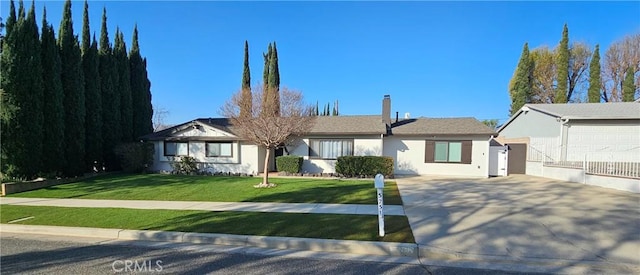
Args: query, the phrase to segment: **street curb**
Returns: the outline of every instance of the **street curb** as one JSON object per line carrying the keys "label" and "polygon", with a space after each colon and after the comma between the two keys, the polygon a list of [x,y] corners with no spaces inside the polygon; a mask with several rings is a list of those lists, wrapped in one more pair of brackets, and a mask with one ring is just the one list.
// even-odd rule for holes
{"label": "street curb", "polygon": [[361,241],[303,238],[239,235],[204,233],[161,231],[114,229],[79,227],[53,226],[9,224],[0,224],[0,232],[70,236],[103,238],[117,240],[133,240],[201,244],[221,245],[245,247],[253,247],[273,249],[355,254],[366,255],[402,257],[407,257],[418,259],[418,244],[407,243]]}
{"label": "street curb", "polygon": [[38,234],[43,235],[98,238],[117,241],[144,241],[189,244],[203,244],[250,248],[346,254],[369,256],[397,257],[416,260],[420,264],[469,268],[483,268],[497,270],[511,270],[537,272],[545,272],[563,270],[569,273],[589,273],[587,266],[599,267],[603,271],[625,274],[640,274],[640,266],[628,263],[604,262],[585,260],[571,260],[549,259],[495,255],[468,254],[431,246],[406,243],[341,240],[304,238],[259,236],[185,232],[141,230],[113,229],[78,227],[10,224],[0,224],[0,233]]}

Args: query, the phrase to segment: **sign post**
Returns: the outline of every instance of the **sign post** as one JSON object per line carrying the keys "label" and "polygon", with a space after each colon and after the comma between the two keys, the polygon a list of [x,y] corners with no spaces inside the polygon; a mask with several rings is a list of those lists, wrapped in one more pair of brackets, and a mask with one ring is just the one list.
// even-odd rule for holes
{"label": "sign post", "polygon": [[385,235],[384,226],[384,213],[383,204],[384,206],[383,199],[384,177],[382,174],[377,174],[375,177],[374,181],[374,185],[377,191],[378,212],[379,230],[379,236],[382,237]]}

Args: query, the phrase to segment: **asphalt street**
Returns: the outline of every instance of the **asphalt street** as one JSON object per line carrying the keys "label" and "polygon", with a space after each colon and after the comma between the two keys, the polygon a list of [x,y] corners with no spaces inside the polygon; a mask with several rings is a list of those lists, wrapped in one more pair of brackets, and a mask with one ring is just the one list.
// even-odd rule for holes
{"label": "asphalt street", "polygon": [[281,251],[277,252],[259,251],[236,250],[205,245],[186,245],[144,242],[116,243],[70,237],[59,237],[36,235],[4,234],[0,237],[0,274],[115,274],[123,273],[158,274],[332,274],[525,274],[520,273],[450,267],[424,266],[414,263],[408,263],[361,260],[340,255],[300,257],[288,255]]}

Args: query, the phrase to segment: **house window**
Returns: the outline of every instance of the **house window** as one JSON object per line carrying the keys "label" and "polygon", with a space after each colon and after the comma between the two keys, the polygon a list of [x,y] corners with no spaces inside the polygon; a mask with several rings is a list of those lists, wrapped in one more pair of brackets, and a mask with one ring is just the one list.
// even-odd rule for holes
{"label": "house window", "polygon": [[469,164],[471,163],[472,143],[471,141],[436,141],[426,140],[425,163],[458,163]]}
{"label": "house window", "polygon": [[188,142],[164,142],[164,155],[167,156],[188,156]]}
{"label": "house window", "polygon": [[310,139],[309,154],[310,158],[329,159],[336,159],[341,156],[353,156],[353,139]]}
{"label": "house window", "polygon": [[232,142],[207,142],[206,145],[206,157],[231,157],[233,156],[232,151]]}

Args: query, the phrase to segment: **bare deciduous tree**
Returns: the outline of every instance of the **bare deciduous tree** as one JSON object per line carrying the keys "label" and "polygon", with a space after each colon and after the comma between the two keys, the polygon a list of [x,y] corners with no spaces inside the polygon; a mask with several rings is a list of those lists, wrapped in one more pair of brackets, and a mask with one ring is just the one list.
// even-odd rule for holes
{"label": "bare deciduous tree", "polygon": [[[640,71],[640,33],[631,35],[626,36],[622,39],[611,44],[606,52],[604,60],[602,76],[603,93],[602,98],[607,102],[617,102],[622,101],[622,90],[623,82],[626,70],[630,67],[632,67],[635,75]],[[640,81],[640,75],[636,79],[636,87]]]}
{"label": "bare deciduous tree", "polygon": [[[314,122],[314,117],[308,115],[312,107],[304,103],[303,96],[301,92],[284,88],[280,88],[280,111],[279,115],[273,111],[275,106],[263,106],[263,102],[275,102],[268,100],[262,100],[264,94],[259,84],[258,87],[253,88],[251,101],[242,101],[242,90],[236,93],[221,107],[221,114],[231,120],[232,125],[238,129],[238,135],[242,138],[262,147],[266,150],[263,174],[263,181],[255,187],[272,187],[268,180],[268,168],[271,151],[283,145],[292,142],[297,139],[302,135],[308,132]],[[252,102],[251,111],[251,115],[246,117],[240,116],[240,111],[244,109],[243,102]]]}
{"label": "bare deciduous tree", "polygon": [[160,131],[162,130],[170,127],[170,125],[167,125],[165,122],[166,117],[169,115],[169,111],[166,109],[162,107],[157,107],[159,108],[154,108],[153,112],[153,116],[152,120],[154,132]]}
{"label": "bare deciduous tree", "polygon": [[583,101],[587,87],[586,83],[588,82],[588,76],[586,72],[588,68],[590,59],[592,53],[588,45],[582,42],[577,42],[572,44],[570,49],[569,70],[569,77],[568,81],[569,87],[567,98],[570,102],[578,102]]}

